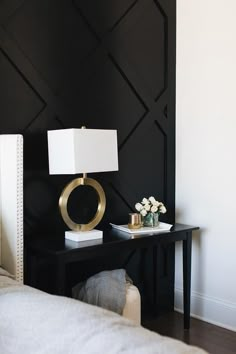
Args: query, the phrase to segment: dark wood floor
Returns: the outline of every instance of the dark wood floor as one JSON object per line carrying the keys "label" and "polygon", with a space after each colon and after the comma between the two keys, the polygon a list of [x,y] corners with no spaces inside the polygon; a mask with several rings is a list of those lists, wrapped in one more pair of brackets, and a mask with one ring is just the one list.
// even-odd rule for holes
{"label": "dark wood floor", "polygon": [[183,315],[176,312],[172,312],[158,317],[157,319],[151,319],[151,318],[143,320],[143,326],[151,330],[167,336],[175,338],[183,341],[189,344],[201,347],[207,351],[212,354],[236,354],[236,333],[208,323],[195,319],[191,319],[191,327],[189,331],[183,329]]}

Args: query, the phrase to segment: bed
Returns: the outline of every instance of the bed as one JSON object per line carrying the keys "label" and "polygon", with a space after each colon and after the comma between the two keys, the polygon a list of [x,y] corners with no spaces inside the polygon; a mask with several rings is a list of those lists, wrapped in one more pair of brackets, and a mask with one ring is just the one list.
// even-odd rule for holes
{"label": "bed", "polygon": [[0,347],[0,353],[5,354],[47,354],[68,353],[72,354],[83,353],[140,353],[205,354],[203,350],[189,346],[179,341],[162,336],[147,330],[112,312],[65,297],[50,295],[23,284],[23,153],[23,138],[19,135],[0,135],[0,215],[1,221],[0,244]]}

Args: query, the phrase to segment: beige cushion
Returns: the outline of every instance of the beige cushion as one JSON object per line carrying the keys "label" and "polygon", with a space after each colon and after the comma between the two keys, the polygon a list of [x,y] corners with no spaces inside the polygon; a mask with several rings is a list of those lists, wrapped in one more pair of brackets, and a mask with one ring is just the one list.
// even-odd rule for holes
{"label": "beige cushion", "polygon": [[1,267],[0,268],[0,276],[4,276],[12,278],[14,278],[14,276],[12,275],[4,269]]}
{"label": "beige cushion", "polygon": [[124,309],[122,315],[127,318],[133,321],[135,324],[140,325],[141,323],[141,299],[139,291],[137,287],[131,284],[128,284],[126,290],[126,301]]}

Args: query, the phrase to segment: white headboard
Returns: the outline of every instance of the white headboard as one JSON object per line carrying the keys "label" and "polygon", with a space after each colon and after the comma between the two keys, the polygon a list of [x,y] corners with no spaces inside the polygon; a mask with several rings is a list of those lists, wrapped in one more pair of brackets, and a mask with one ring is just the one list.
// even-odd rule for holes
{"label": "white headboard", "polygon": [[0,265],[5,269],[15,276],[16,280],[23,282],[23,137],[20,135],[0,135],[0,222],[1,226],[0,231]]}

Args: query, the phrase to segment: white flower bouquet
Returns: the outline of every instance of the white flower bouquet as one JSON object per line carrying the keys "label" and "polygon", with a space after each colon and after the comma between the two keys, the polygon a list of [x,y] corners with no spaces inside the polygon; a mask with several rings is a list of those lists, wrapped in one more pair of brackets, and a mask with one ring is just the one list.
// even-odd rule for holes
{"label": "white flower bouquet", "polygon": [[148,198],[143,198],[142,201],[135,204],[135,209],[141,214],[143,218],[143,222],[144,226],[157,226],[159,221],[158,220],[160,213],[166,213],[166,208],[163,203],[158,201],[152,196],[147,199]]}

